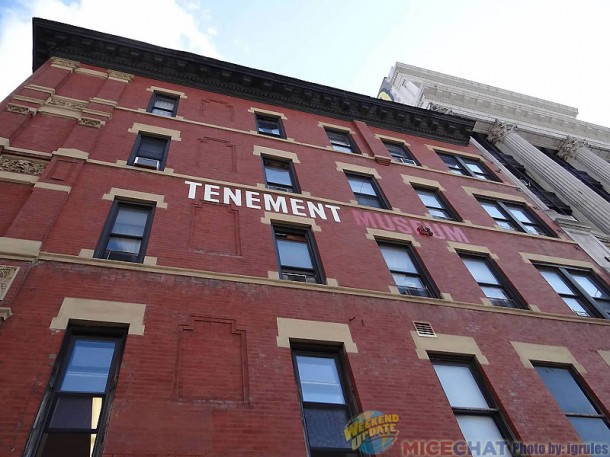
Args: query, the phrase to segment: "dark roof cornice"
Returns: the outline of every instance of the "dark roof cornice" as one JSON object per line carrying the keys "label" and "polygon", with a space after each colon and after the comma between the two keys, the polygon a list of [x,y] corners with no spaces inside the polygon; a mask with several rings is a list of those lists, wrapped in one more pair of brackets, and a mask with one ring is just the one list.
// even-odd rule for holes
{"label": "dark roof cornice", "polygon": [[363,120],[370,125],[462,145],[468,144],[475,121],[369,97],[363,95],[242,66],[186,52],[168,49],[142,42],[44,19],[33,18],[33,71],[37,69],[52,56],[66,58],[92,65],[219,93],[347,120]]}

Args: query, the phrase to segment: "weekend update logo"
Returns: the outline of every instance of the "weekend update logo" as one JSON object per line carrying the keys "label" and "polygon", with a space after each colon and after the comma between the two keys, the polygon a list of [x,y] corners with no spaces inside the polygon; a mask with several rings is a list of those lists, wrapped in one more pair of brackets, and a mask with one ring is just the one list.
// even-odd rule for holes
{"label": "weekend update logo", "polygon": [[344,436],[346,441],[351,442],[351,446],[354,451],[358,449],[365,454],[378,454],[387,451],[390,447],[396,443],[399,431],[395,429],[400,417],[396,414],[384,414],[378,411],[366,411],[355,417],[350,420],[344,429]]}

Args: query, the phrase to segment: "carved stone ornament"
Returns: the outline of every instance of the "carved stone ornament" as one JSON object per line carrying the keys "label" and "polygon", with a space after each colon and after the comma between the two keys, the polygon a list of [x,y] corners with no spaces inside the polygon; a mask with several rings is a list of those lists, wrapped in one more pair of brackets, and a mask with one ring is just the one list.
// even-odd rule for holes
{"label": "carved stone ornament", "polygon": [[7,111],[19,114],[26,115],[30,112],[29,107],[17,105],[10,103],[8,104],[7,105]]}
{"label": "carved stone ornament", "polygon": [[100,120],[91,118],[83,117],[78,120],[78,124],[89,127],[100,128],[103,124],[104,123]]}
{"label": "carved stone ornament", "polygon": [[76,102],[56,97],[52,97],[51,99],[46,102],[47,105],[60,107],[72,110],[80,111],[87,106],[87,102]]}
{"label": "carved stone ornament", "polygon": [[0,300],[4,299],[5,296],[10,286],[18,271],[18,267],[0,265]]}
{"label": "carved stone ornament", "polygon": [[133,74],[126,73],[113,70],[107,70],[108,74],[110,78],[118,79],[124,81],[129,82],[134,78]]}
{"label": "carved stone ornament", "polygon": [[572,137],[568,136],[563,140],[559,146],[558,154],[557,155],[564,160],[577,158],[576,157],[579,150],[588,146],[585,140]]}
{"label": "carved stone ornament", "polygon": [[487,139],[493,143],[503,142],[507,134],[515,130],[516,126],[513,124],[508,123],[499,121],[496,121],[490,130]]}
{"label": "carved stone ornament", "polygon": [[45,163],[33,161],[26,159],[14,157],[0,156],[0,170],[5,171],[23,174],[38,176],[42,174],[46,165]]}
{"label": "carved stone ornament", "polygon": [[432,111],[437,112],[443,114],[453,114],[453,112],[450,108],[433,103],[430,103],[429,108]]}
{"label": "carved stone ornament", "polygon": [[77,69],[80,65],[81,64],[77,61],[56,57],[51,57],[51,62],[56,65],[73,69]]}

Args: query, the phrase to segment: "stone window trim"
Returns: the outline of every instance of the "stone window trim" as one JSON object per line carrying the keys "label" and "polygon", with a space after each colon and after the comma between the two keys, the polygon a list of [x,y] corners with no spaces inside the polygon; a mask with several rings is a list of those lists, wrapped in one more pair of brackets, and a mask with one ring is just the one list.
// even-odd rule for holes
{"label": "stone window trim", "polygon": [[418,358],[422,360],[430,360],[430,355],[470,356],[475,358],[480,365],[489,365],[489,361],[483,353],[473,338],[459,335],[443,334],[437,333],[437,338],[429,338],[418,335],[417,331],[413,330],[410,333],[415,345]]}
{"label": "stone window trim", "polygon": [[181,99],[186,99],[188,98],[185,92],[183,92],[166,88],[155,86],[151,86],[147,88],[146,87],[146,91],[154,93],[156,92],[165,95],[175,96]]}
{"label": "stone window trim", "polygon": [[51,321],[49,328],[53,330],[66,330],[71,323],[77,323],[113,325],[124,325],[128,326],[128,335],[144,335],[145,328],[144,321],[147,305],[142,303],[135,303],[68,297],[64,297],[57,315]]}
{"label": "stone window trim", "polygon": [[178,130],[166,128],[150,125],[139,123],[133,123],[132,127],[128,129],[128,133],[141,134],[149,134],[153,136],[158,136],[167,137],[174,141],[181,141],[181,132]]}
{"label": "stone window trim", "polygon": [[283,348],[291,348],[291,342],[313,344],[321,344],[338,343],[342,344],[347,353],[358,353],[358,349],[356,344],[353,340],[348,324],[320,321],[305,320],[277,317],[276,321],[278,333],[276,339],[277,346]]}
{"label": "stone window trim", "polygon": [[112,187],[109,192],[103,195],[101,199],[112,201],[116,200],[117,198],[126,201],[136,203],[155,203],[157,209],[167,209],[168,205],[165,201],[165,196],[163,195],[130,190],[126,189]]}
{"label": "stone window trim", "polygon": [[569,366],[573,366],[582,376],[588,372],[581,363],[580,364],[567,347],[563,346],[535,344],[515,341],[510,341],[511,344],[518,355],[524,367],[530,369],[534,369],[534,363],[539,362],[543,364],[547,363]]}
{"label": "stone window trim", "polygon": [[254,145],[253,152],[254,156],[263,156],[272,157],[280,159],[290,160],[294,163],[300,163],[299,159],[297,154],[293,152],[285,151],[257,145]]}

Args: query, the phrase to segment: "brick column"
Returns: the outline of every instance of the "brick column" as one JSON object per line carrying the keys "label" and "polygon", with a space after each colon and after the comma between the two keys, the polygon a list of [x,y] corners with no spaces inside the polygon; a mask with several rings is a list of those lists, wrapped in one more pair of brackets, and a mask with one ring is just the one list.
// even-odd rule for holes
{"label": "brick column", "polygon": [[610,186],[610,163],[593,153],[585,141],[572,137],[567,137],[561,144],[559,149],[558,156],[567,161],[571,159],[583,165],[587,172],[594,177],[598,177],[604,186]]}
{"label": "brick column", "polygon": [[558,164],[549,158],[517,133],[514,125],[497,121],[490,130],[488,139],[495,143],[500,142],[506,145],[510,150],[525,166],[544,179],[562,199],[579,210],[587,218],[605,233],[610,233],[610,204]]}

